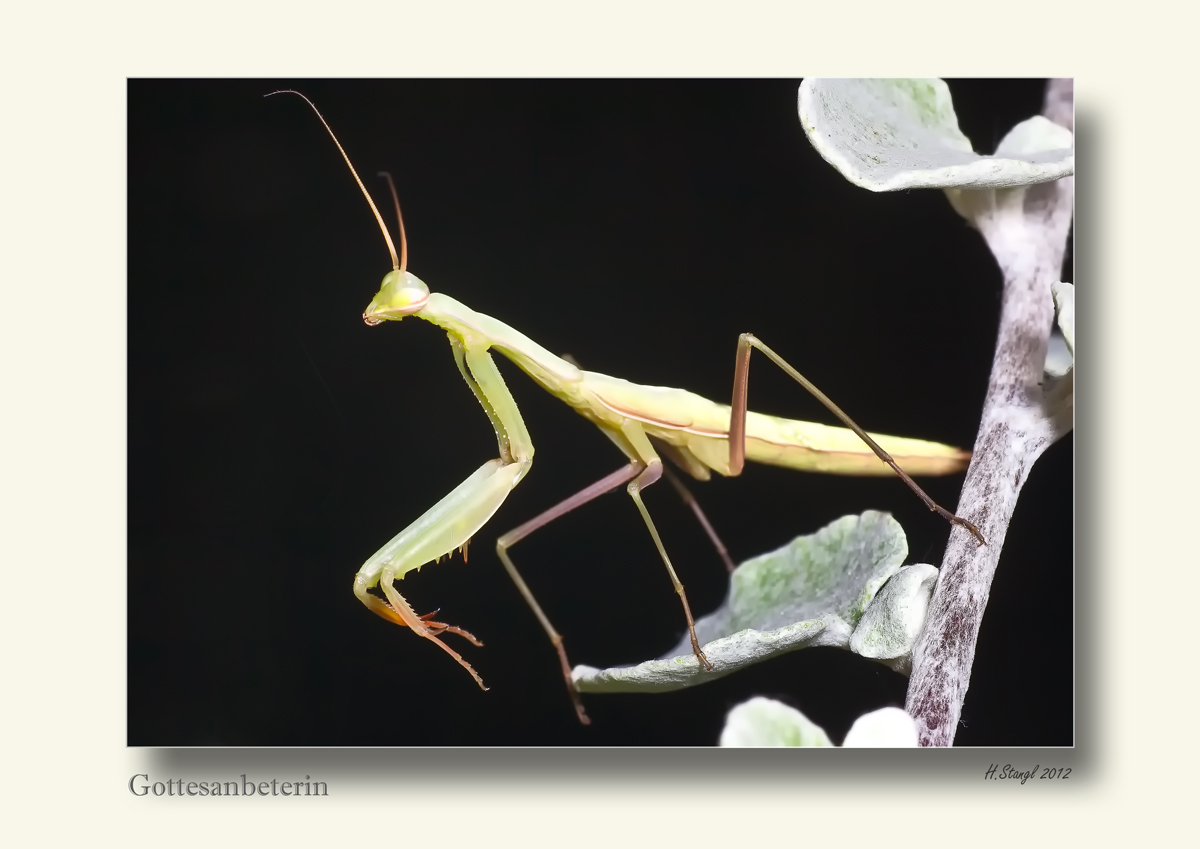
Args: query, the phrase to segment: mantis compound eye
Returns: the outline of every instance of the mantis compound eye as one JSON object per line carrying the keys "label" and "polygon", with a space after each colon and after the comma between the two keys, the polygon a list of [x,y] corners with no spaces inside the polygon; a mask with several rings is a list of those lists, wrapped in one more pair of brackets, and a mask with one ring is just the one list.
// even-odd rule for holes
{"label": "mantis compound eye", "polygon": [[374,325],[388,319],[399,319],[419,311],[426,305],[429,297],[429,290],[427,285],[414,275],[406,271],[393,270],[384,277],[380,290],[363,314],[364,321],[369,325]]}

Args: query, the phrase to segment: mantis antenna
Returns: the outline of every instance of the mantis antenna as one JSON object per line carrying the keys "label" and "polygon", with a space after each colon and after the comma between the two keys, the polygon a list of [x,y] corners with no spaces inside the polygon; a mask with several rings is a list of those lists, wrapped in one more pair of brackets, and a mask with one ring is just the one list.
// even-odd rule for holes
{"label": "mantis antenna", "polygon": [[400,264],[397,270],[403,273],[406,269],[407,255],[406,237],[398,195],[391,174],[385,171],[377,172],[377,175],[386,179],[394,204],[395,211],[397,215],[399,232],[401,245]]}
{"label": "mantis antenna", "polygon": [[344,149],[329,125],[312,101],[306,95],[294,90],[280,90],[268,94],[263,97],[289,93],[299,96],[308,103],[327,130],[351,171],[357,184],[367,200],[384,236],[393,264],[393,270],[402,272],[406,270],[407,252],[405,234],[397,196],[390,176],[383,172],[392,188],[392,192],[399,221],[399,229],[401,240],[401,254],[398,262],[394,244],[389,232],[371,196],[363,183]]}

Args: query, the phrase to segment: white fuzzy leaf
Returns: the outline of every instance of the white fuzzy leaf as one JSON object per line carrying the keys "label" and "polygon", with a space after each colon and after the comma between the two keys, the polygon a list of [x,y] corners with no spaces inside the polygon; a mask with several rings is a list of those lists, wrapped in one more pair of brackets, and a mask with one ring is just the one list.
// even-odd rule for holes
{"label": "white fuzzy leaf", "polygon": [[1071,132],[1038,116],[1024,122],[1008,134],[993,156],[973,153],[969,140],[960,131],[947,85],[940,79],[805,79],[799,88],[798,109],[803,129],[814,148],[852,183],[876,192],[916,188],[996,189],[1049,181],[1073,174],[1073,138]]}
{"label": "white fuzzy leaf", "polygon": [[571,677],[583,692],[663,692],[705,683],[786,652],[810,646],[848,647],[852,633],[882,585],[899,569],[908,549],[902,527],[888,514],[869,510],[860,516],[844,516],[816,533],[799,537],[777,550],[745,561],[732,574],[729,596],[716,611],[695,621],[696,636],[714,669],[702,670],[686,635],[667,656],[628,667],[601,669],[577,665]]}

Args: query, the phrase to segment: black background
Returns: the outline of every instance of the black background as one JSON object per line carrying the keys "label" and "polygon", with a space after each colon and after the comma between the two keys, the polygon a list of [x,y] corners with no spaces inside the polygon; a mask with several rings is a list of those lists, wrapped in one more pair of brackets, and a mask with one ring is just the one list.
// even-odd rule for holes
{"label": "black background", "polygon": [[[412,271],[430,285],[603,373],[728,400],[737,333],[756,332],[869,429],[971,446],[978,423],[999,310],[1000,275],[985,245],[936,190],[875,195],[842,179],[806,142],[796,115],[797,80],[681,81],[131,81],[129,84],[129,744],[146,745],[714,745],[727,709],[755,694],[790,702],[839,740],[860,713],[903,702],[907,679],[843,650],[805,649],[695,689],[670,694],[586,696],[592,727],[578,726],[547,640],[495,557],[494,538],[622,464],[624,459],[596,429],[497,356],[538,450],[533,469],[462,558],[412,572],[399,587],[416,607],[474,631],[486,648],[459,647],[490,687],[486,694],[441,650],[367,612],[351,593],[355,570],[379,547],[496,452],[491,426],[456,370],[443,331],[417,320],[366,328],[360,316],[391,263],[368,209],[323,127],[298,97],[262,98],[276,88],[299,88],[321,108],[379,202],[387,198],[375,171],[393,171],[405,212]],[[1069,745],[1073,742],[1072,441],[1069,436],[1038,460],[1018,504],[984,619],[957,745]],[[683,632],[678,602],[632,502],[619,490],[536,533],[512,553],[565,640],[573,662],[602,666],[643,661],[671,648]],[[745,559],[862,509],[891,510],[909,534],[910,562],[939,563],[949,528],[895,480],[842,478],[751,465],[742,476],[692,486],[735,558]],[[698,616],[720,604],[728,579],[711,546],[666,484],[645,495]],[[1011,125],[1041,110],[1043,80],[950,82],[961,126],[979,151],[990,152]],[[829,422],[820,406],[765,360],[755,360],[750,401],[758,411]],[[952,509],[962,476],[922,481],[932,496]]]}

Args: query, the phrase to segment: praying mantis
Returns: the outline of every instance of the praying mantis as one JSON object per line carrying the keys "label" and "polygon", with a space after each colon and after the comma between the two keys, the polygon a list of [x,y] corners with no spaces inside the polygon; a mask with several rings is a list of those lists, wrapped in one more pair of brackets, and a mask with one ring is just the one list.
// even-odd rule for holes
{"label": "praying mantis", "polygon": [[[752,334],[742,334],[738,342],[732,403],[723,406],[681,389],[640,385],[583,369],[548,350],[501,321],[475,311],[447,295],[433,291],[407,269],[407,244],[395,189],[388,177],[399,223],[400,257],[378,209],[332,129],[307,96],[288,90],[306,100],[329,132],[369,205],[383,234],[394,266],[362,315],[369,327],[415,315],[446,331],[457,367],[495,429],[499,456],[489,461],[367,559],[354,578],[354,594],[368,609],[387,621],[407,627],[448,653],[486,690],[483,680],[463,657],[440,638],[453,633],[479,647],[483,644],[466,630],[417,613],[395,587],[395,581],[425,564],[466,548],[531,468],[535,448],[518,408],[492,358],[491,350],[501,353],[546,390],[596,425],[625,456],[628,463],[496,540],[497,555],[554,646],[577,717],[584,725],[590,722],[574,684],[563,641],[515,567],[508,549],[537,529],[622,484],[641,515],[683,607],[692,647],[701,669],[711,668],[696,637],[688,599],[640,493],[664,475],[663,455],[698,481],[708,479],[713,471],[729,476],[740,475],[746,459],[803,470],[862,475],[898,474],[930,508],[984,541],[974,525],[938,506],[908,475],[943,475],[963,470],[971,455],[958,448],[920,440],[867,434],[812,384]],[[748,360],[755,347],[808,390],[847,426],[840,428],[747,412]]]}

